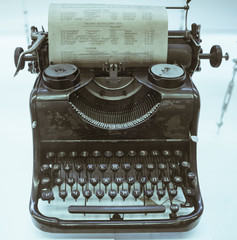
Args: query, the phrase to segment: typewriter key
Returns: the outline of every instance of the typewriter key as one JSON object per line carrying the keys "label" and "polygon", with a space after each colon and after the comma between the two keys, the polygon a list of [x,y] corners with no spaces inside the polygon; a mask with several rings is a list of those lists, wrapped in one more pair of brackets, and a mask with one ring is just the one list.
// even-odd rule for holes
{"label": "typewriter key", "polygon": [[165,190],[163,189],[159,189],[158,188],[157,193],[159,200],[161,200],[161,198],[165,196]]}
{"label": "typewriter key", "polygon": [[107,186],[111,183],[111,179],[109,178],[104,178],[103,177],[102,182],[105,186]]}
{"label": "typewriter key", "polygon": [[147,165],[147,170],[151,172],[155,169],[155,165],[151,163],[150,163],[148,164]]}
{"label": "typewriter key", "polygon": [[85,190],[84,192],[83,190],[83,195],[86,199],[87,200],[92,196],[92,192],[89,190]]}
{"label": "typewriter key", "polygon": [[191,183],[192,183],[192,181],[196,178],[196,174],[193,172],[189,172],[188,174],[188,178]]}
{"label": "typewriter key", "polygon": [[113,172],[117,172],[119,169],[119,165],[117,164],[113,164],[111,165],[111,169]]}
{"label": "typewriter key", "polygon": [[129,172],[131,168],[131,165],[128,163],[124,163],[126,164],[122,164],[122,168],[125,172]]}
{"label": "typewriter key", "polygon": [[77,158],[78,154],[76,151],[73,151],[69,153],[69,157],[73,159]]}
{"label": "typewriter key", "polygon": [[140,164],[135,164],[135,170],[139,172],[143,170],[143,164],[138,163]]}
{"label": "typewriter key", "polygon": [[68,194],[66,190],[62,190],[60,191],[59,192],[59,197],[63,199],[64,202]]}
{"label": "typewriter key", "polygon": [[91,184],[95,187],[98,183],[98,178],[91,178],[90,181]]}
{"label": "typewriter key", "polygon": [[64,163],[64,170],[67,174],[68,173],[70,172],[72,168],[71,164],[66,163],[65,165]]}
{"label": "typewriter key", "polygon": [[189,169],[190,167],[190,163],[186,161],[182,161],[181,165],[183,169]]}
{"label": "typewriter key", "polygon": [[43,177],[41,180],[42,187],[45,188],[43,187],[48,187],[50,185],[50,181],[51,181],[49,177]]}
{"label": "typewriter key", "polygon": [[159,181],[160,180],[156,177],[153,177],[149,179],[151,180],[150,181],[154,188],[155,184],[156,186],[157,184]]}
{"label": "typewriter key", "polygon": [[59,160],[61,160],[66,157],[66,153],[62,151],[60,152],[58,152],[57,156]]}
{"label": "typewriter key", "polygon": [[80,154],[81,157],[88,157],[89,155],[90,154],[86,151],[82,151]]}
{"label": "typewriter key", "polygon": [[151,153],[152,156],[158,156],[159,155],[159,151],[155,150],[152,150]]}
{"label": "typewriter key", "polygon": [[176,213],[179,211],[179,206],[176,204],[171,204],[170,208],[171,212],[175,214]]}
{"label": "typewriter key", "polygon": [[78,183],[83,187],[87,182],[85,178],[78,178]]}
{"label": "typewriter key", "polygon": [[136,201],[138,197],[139,198],[141,195],[141,191],[139,190],[135,190],[137,189],[133,190],[132,194],[134,197]]}
{"label": "typewriter key", "polygon": [[100,164],[99,166],[99,170],[103,173],[107,170],[107,164]]}
{"label": "typewriter key", "polygon": [[152,189],[149,189],[145,190],[145,195],[146,197],[151,198],[153,195],[153,190]]}
{"label": "typewriter key", "polygon": [[92,152],[92,155],[95,157],[99,157],[101,154],[102,153],[98,150],[96,150]]}
{"label": "typewriter key", "polygon": [[93,164],[89,164],[87,165],[87,169],[90,173],[94,172],[95,168],[95,165]]}
{"label": "typewriter key", "polygon": [[125,190],[121,190],[120,193],[120,194],[123,199],[124,202],[125,200],[129,195],[129,191]]}
{"label": "typewriter key", "polygon": [[52,191],[48,189],[49,190],[46,190],[42,191],[41,196],[41,198],[44,202],[46,200],[50,202],[50,200],[54,200],[54,195]]}
{"label": "typewriter key", "polygon": [[112,201],[117,195],[117,191],[112,189],[111,191],[110,189],[108,194]]}
{"label": "typewriter key", "polygon": [[169,177],[165,176],[162,178],[162,182],[166,185],[169,184],[171,180],[170,179]]}
{"label": "typewriter key", "polygon": [[195,189],[191,188],[183,188],[184,195],[188,196],[189,197],[193,197],[195,194]]}
{"label": "typewriter key", "polygon": [[114,183],[115,182],[117,186],[120,186],[123,182],[124,179],[121,177],[117,177],[114,179]]}
{"label": "typewriter key", "polygon": [[163,156],[167,157],[171,155],[170,151],[168,150],[163,150],[162,152]]}
{"label": "typewriter key", "polygon": [[139,152],[140,156],[143,156],[144,157],[148,155],[148,152],[144,150],[142,150]]}
{"label": "typewriter key", "polygon": [[124,156],[124,152],[120,150],[116,152],[116,156],[119,157],[120,157]]}
{"label": "typewriter key", "polygon": [[158,165],[158,168],[162,171],[166,170],[167,166],[165,165],[167,164],[161,163]]}
{"label": "typewriter key", "polygon": [[179,176],[175,176],[174,178],[174,182],[177,186],[181,186],[182,182],[183,182],[183,178]]}
{"label": "typewriter key", "polygon": [[180,157],[183,155],[181,150],[175,150],[174,153],[175,156]]}
{"label": "typewriter key", "polygon": [[55,158],[55,153],[53,152],[47,152],[46,155],[47,160],[49,160],[49,162],[53,162]]}
{"label": "typewriter key", "polygon": [[104,191],[102,190],[97,190],[96,193],[97,198],[100,200],[104,197]]}
{"label": "typewriter key", "polygon": [[111,157],[113,155],[111,151],[105,151],[104,155],[107,157]]}
{"label": "typewriter key", "polygon": [[129,156],[132,157],[136,156],[136,151],[132,150],[131,149],[128,153]]}
{"label": "typewriter key", "polygon": [[173,197],[177,196],[177,190],[173,189],[169,189],[168,191],[169,195],[173,198]]}
{"label": "typewriter key", "polygon": [[130,187],[131,186],[136,182],[134,181],[136,181],[134,177],[128,177],[126,181]]}
{"label": "typewriter key", "polygon": [[54,164],[52,167],[53,172],[55,173],[59,172],[60,168],[61,170],[61,165],[57,164]]}
{"label": "typewriter key", "polygon": [[58,186],[62,186],[61,185],[63,182],[62,178],[58,177],[54,179],[54,183]]}
{"label": "typewriter key", "polygon": [[83,170],[83,165],[79,164],[75,164],[74,167],[75,171],[79,173]]}
{"label": "typewriter key", "polygon": [[45,165],[42,165],[40,169],[42,170],[40,171],[46,174],[50,174],[51,173],[51,169],[49,165],[47,164],[43,164]]}
{"label": "typewriter key", "polygon": [[77,199],[80,195],[80,194],[79,190],[72,190],[71,195],[76,201]]}
{"label": "typewriter key", "polygon": [[143,187],[147,182],[147,178],[146,177],[141,177],[138,181]]}
{"label": "typewriter key", "polygon": [[67,178],[67,184],[71,186],[72,187],[75,182],[75,179],[73,178]]}

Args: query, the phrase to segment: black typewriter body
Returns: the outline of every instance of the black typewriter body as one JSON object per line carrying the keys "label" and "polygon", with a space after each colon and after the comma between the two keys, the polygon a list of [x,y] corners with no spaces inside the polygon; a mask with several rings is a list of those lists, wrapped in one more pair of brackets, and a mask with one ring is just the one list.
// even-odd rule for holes
{"label": "black typewriter body", "polygon": [[32,27],[32,45],[26,53],[20,47],[15,50],[15,61],[18,71],[24,68],[24,61],[30,61],[29,67],[30,71],[39,73],[30,96],[30,106],[33,136],[33,177],[30,204],[30,212],[36,226],[45,231],[52,232],[60,232],[155,231],[187,231],[196,226],[203,211],[203,204],[198,181],[196,152],[197,148],[197,133],[200,104],[199,93],[191,78],[194,72],[200,70],[200,59],[209,59],[212,66],[217,67],[221,64],[222,52],[220,46],[214,46],[209,54],[203,54],[200,44],[200,26],[193,24],[191,31],[169,31],[167,64],[154,64],[149,67],[127,68],[116,63],[108,64],[100,68],[78,68],[71,64],[49,64],[47,34]]}

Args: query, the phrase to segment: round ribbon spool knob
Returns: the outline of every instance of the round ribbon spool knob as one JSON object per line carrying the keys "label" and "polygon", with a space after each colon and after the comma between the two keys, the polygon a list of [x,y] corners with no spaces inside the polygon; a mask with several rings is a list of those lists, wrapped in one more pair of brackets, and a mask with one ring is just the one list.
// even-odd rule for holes
{"label": "round ribbon spool knob", "polygon": [[186,75],[185,71],[180,67],[176,65],[170,64],[158,64],[151,66],[148,71],[148,77],[149,81],[158,86],[164,88],[175,88],[179,87],[183,85],[185,81]]}
{"label": "round ribbon spool knob", "polygon": [[52,89],[62,90],[71,88],[72,87],[78,84],[80,80],[80,71],[75,65],[71,64],[54,64],[56,65],[51,65],[44,70],[43,75],[44,84],[48,87]]}

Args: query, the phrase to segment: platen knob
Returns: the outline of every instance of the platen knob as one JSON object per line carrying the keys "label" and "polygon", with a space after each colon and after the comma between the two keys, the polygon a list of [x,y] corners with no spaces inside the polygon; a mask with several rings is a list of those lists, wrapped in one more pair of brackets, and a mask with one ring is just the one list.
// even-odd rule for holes
{"label": "platen knob", "polygon": [[49,88],[61,90],[70,88],[79,83],[80,77],[80,72],[78,68],[74,65],[72,64],[54,64],[56,65],[51,65],[44,70],[43,75],[44,84]]}
{"label": "platen knob", "polygon": [[149,81],[156,85],[160,87],[167,88],[175,88],[180,87],[184,83],[186,75],[184,70],[180,67],[176,65],[170,64],[158,64],[151,66],[148,71],[148,75]]}

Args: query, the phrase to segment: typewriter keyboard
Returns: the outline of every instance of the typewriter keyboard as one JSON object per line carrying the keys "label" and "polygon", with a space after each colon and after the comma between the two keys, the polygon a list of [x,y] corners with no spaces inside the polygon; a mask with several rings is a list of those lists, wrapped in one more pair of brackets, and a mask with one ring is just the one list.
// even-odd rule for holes
{"label": "typewriter keyboard", "polygon": [[41,213],[50,217],[56,217],[63,219],[105,220],[112,219],[120,220],[137,219],[171,219],[181,215],[187,215],[194,210],[196,174],[192,170],[186,154],[180,150],[166,150],[160,151],[156,150],[150,151],[142,150],[136,152],[132,150],[125,152],[118,150],[114,152],[110,151],[102,151],[97,150],[90,152],[85,151],[65,153],[66,152],[47,152],[45,155],[45,160],[40,169],[40,186],[38,207]]}

